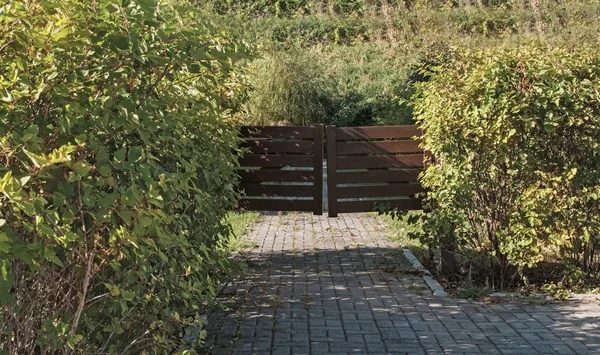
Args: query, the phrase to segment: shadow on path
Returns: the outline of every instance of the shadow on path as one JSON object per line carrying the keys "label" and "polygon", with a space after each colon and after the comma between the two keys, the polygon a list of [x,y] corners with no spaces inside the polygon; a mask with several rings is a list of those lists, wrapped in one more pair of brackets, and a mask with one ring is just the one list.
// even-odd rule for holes
{"label": "shadow on path", "polygon": [[247,238],[257,246],[248,255],[249,275],[232,291],[241,304],[241,312],[222,312],[209,317],[208,340],[214,354],[409,354],[482,354],[600,354],[600,331],[597,324],[600,316],[600,309],[597,305],[570,302],[544,305],[503,303],[486,304],[432,296],[418,272],[412,269],[400,250],[385,238],[385,228],[378,218],[368,215],[347,215],[334,219],[306,214],[264,215]]}

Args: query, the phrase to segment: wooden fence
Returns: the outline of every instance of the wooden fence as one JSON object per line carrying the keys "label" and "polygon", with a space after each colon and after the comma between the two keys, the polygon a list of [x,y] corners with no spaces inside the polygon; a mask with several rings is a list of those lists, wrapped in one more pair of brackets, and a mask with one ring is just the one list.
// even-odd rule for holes
{"label": "wooden fence", "polygon": [[322,214],[323,186],[323,126],[318,124],[311,127],[277,126],[250,126],[242,127],[241,132],[243,139],[242,147],[250,150],[240,161],[241,188],[245,191],[245,195],[239,202],[239,208],[245,210],[282,211],[310,211],[318,215]]}
{"label": "wooden fence", "polygon": [[334,217],[341,213],[374,211],[379,206],[389,209],[412,210],[422,209],[421,199],[414,196],[423,190],[417,178],[424,168],[424,151],[419,147],[420,141],[412,138],[421,136],[420,130],[415,126],[390,126],[339,128],[328,126],[326,131],[327,147],[327,175],[329,216]]}

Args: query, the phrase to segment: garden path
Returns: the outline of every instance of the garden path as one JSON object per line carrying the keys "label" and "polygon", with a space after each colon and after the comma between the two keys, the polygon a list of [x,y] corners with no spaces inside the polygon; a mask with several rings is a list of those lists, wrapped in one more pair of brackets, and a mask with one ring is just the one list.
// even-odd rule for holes
{"label": "garden path", "polygon": [[223,354],[446,354],[600,354],[600,308],[597,303],[565,302],[548,304],[484,303],[433,296],[421,277],[406,259],[399,248],[386,238],[386,227],[380,219],[370,214],[344,214],[337,218],[300,213],[262,215],[246,238],[255,246],[248,254],[249,275],[230,291],[230,296],[241,301],[238,311],[215,313],[209,317],[208,353]]}

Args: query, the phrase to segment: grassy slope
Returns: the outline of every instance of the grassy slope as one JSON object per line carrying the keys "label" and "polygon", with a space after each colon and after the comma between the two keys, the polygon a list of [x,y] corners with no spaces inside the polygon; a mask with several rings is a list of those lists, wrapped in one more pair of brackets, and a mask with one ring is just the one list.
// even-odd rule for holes
{"label": "grassy slope", "polygon": [[[414,92],[411,84],[421,79],[417,73],[420,67],[442,61],[450,48],[473,49],[503,46],[513,46],[533,40],[538,40],[569,45],[594,44],[599,36],[600,4],[594,0],[566,1],[546,1],[538,8],[530,8],[527,0],[506,1],[513,6],[482,7],[478,6],[456,7],[441,6],[430,7],[417,0],[413,9],[406,9],[401,1],[386,1],[387,6],[382,6],[383,1],[369,0],[302,1],[298,0],[249,2],[238,0],[212,0],[222,20],[230,24],[231,31],[261,45],[261,54],[266,60],[256,62],[257,69],[252,79],[257,89],[251,93],[246,120],[251,121],[259,116],[263,122],[271,117],[277,122],[287,119],[304,125],[316,120],[339,125],[374,124],[401,124],[411,122],[410,99]],[[272,65],[268,58],[275,58],[283,66],[276,66],[276,76],[265,66]],[[307,102],[314,102],[318,109],[307,110]],[[302,87],[294,91],[289,85],[298,85]],[[277,103],[271,106],[263,104],[271,100]],[[307,78],[307,80],[289,80],[289,78]],[[308,116],[289,118],[291,114]],[[249,8],[242,9],[245,2]]]}

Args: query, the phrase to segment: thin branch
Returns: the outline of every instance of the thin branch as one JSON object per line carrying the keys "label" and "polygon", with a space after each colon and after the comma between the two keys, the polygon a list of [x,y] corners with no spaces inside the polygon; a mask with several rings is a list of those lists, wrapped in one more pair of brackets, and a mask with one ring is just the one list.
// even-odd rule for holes
{"label": "thin branch", "polygon": [[78,305],[76,312],[73,318],[73,324],[69,334],[75,335],[80,318],[82,312],[84,308],[90,280],[92,275],[92,267],[95,255],[93,251],[89,256],[86,267],[86,271],[83,282],[82,289],[82,293]]}
{"label": "thin branch", "polygon": [[164,69],[155,82],[155,83],[150,86],[147,91],[147,95],[145,95],[139,104],[138,104],[136,109],[140,109],[144,104],[147,98],[166,75],[169,69],[170,64],[167,64]]}

